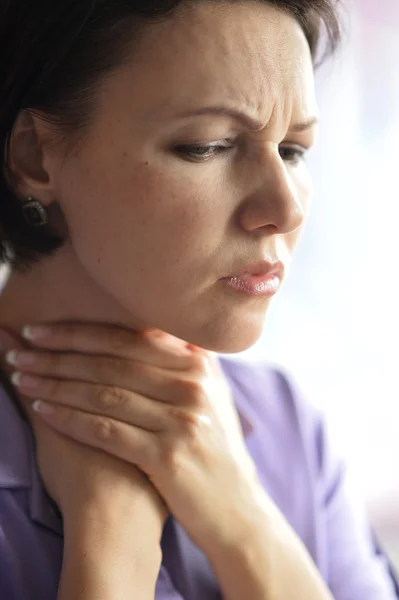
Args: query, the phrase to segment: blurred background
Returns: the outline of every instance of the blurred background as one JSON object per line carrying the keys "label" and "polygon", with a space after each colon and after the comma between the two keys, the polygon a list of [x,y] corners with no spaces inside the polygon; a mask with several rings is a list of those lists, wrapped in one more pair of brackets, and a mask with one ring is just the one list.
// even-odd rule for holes
{"label": "blurred background", "polygon": [[319,140],[308,159],[316,187],[310,219],[290,274],[271,310],[266,328],[259,343],[241,356],[251,360],[267,360],[291,372],[311,402],[324,410],[330,422],[332,438],[340,453],[345,455],[356,491],[365,499],[372,522],[382,544],[399,571],[399,368],[398,362],[399,328],[399,239],[398,230],[399,208],[399,159],[396,155],[399,141],[399,0],[353,0],[346,3],[345,38],[339,55],[321,67],[316,77],[322,123]]}

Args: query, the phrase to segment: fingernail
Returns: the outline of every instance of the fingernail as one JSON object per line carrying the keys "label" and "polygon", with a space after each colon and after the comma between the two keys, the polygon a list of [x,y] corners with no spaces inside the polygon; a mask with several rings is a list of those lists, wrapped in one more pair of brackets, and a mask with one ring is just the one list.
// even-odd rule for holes
{"label": "fingernail", "polygon": [[21,378],[21,373],[19,372],[14,372],[11,376],[11,380],[12,384],[18,387],[20,386]]}
{"label": "fingernail", "polygon": [[22,336],[26,339],[31,340],[36,340],[41,338],[48,337],[51,333],[50,328],[45,326],[33,326],[29,325],[24,327],[22,331]]}
{"label": "fingernail", "polygon": [[189,343],[187,343],[186,348],[191,351],[194,352],[198,352],[203,350],[199,347],[193,344]]}
{"label": "fingernail", "polygon": [[32,353],[26,352],[22,352],[13,350],[6,353],[6,362],[11,365],[17,366],[21,366],[30,365],[34,364],[36,360],[36,355]]}
{"label": "fingernail", "polygon": [[12,351],[7,352],[5,358],[7,363],[11,365],[15,365],[16,364],[18,352],[16,350],[12,350]]}
{"label": "fingernail", "polygon": [[32,406],[34,411],[40,414],[46,415],[50,415],[54,413],[54,407],[49,404],[39,400],[38,400],[34,402]]}
{"label": "fingernail", "polygon": [[11,381],[15,386],[25,388],[37,388],[39,384],[39,379],[28,375],[23,374],[19,371],[15,371],[11,377]]}

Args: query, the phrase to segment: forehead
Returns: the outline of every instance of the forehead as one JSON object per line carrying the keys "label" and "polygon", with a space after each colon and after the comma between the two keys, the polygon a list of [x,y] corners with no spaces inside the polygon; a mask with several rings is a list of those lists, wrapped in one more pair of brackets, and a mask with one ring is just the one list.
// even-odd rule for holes
{"label": "forehead", "polygon": [[277,110],[288,113],[297,112],[298,119],[316,111],[315,102],[312,59],[306,39],[298,23],[289,15],[264,2],[250,0],[242,2],[212,2],[205,0],[184,6],[175,17],[164,22],[152,25],[146,29],[135,49],[130,80],[132,95],[141,106],[144,119],[153,110],[160,116],[167,116],[169,112],[192,105],[196,102],[209,103],[230,100],[250,113],[269,121]]}

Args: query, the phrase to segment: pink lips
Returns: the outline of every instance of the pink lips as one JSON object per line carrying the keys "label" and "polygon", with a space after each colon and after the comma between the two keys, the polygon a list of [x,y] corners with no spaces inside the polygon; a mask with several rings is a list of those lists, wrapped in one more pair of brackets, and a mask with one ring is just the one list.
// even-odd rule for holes
{"label": "pink lips", "polygon": [[261,261],[248,266],[241,274],[228,277],[222,279],[227,285],[237,291],[251,296],[264,297],[272,297],[280,288],[284,270],[284,266],[280,261],[272,263],[267,261]]}
{"label": "pink lips", "polygon": [[272,296],[280,289],[281,281],[279,277],[275,275],[253,276],[247,275],[236,277],[222,279],[225,283],[236,290],[254,296]]}

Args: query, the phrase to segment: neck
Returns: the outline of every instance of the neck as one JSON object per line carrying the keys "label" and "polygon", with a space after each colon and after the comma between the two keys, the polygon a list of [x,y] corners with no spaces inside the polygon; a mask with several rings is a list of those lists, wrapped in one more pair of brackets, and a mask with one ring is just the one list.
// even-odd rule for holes
{"label": "neck", "polygon": [[30,268],[26,273],[11,271],[0,297],[0,327],[8,330],[13,333],[18,333],[27,324],[59,322],[90,322],[105,323],[128,327],[132,329],[143,329],[144,325],[135,320],[130,313],[125,310],[103,289],[96,284],[78,264],[77,260],[71,260],[73,252],[70,248],[64,247],[57,251],[53,256],[44,258]]}

